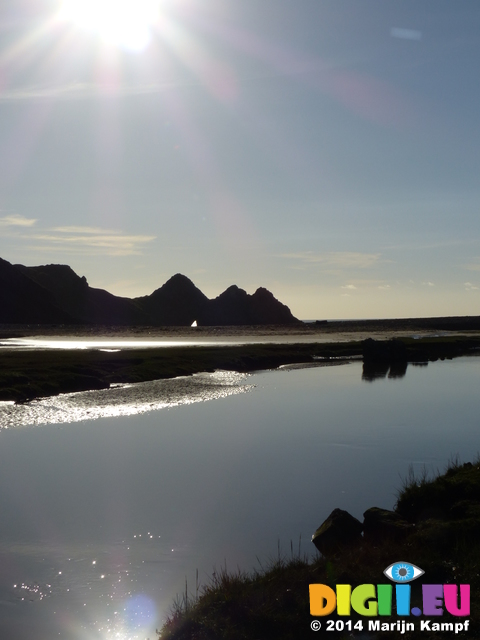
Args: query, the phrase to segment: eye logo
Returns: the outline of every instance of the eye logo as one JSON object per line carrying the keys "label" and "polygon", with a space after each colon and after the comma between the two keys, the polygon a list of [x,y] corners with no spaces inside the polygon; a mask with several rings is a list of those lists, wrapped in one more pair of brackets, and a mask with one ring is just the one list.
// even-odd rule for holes
{"label": "eye logo", "polygon": [[411,563],[399,561],[392,564],[383,571],[386,577],[397,583],[407,583],[412,581],[424,574],[424,571]]}

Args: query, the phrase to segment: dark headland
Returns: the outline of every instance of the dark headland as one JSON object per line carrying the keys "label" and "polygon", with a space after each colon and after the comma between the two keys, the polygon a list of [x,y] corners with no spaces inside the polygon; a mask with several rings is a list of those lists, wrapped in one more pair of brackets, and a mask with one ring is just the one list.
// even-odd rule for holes
{"label": "dark headland", "polygon": [[12,264],[0,258],[0,324],[83,325],[107,325],[123,327],[142,326],[191,326],[194,322],[202,326],[247,325],[290,325],[299,323],[287,306],[278,301],[267,289],[260,287],[252,295],[233,284],[215,299],[209,299],[184,275],[178,273],[149,295],[132,299],[116,296],[104,290],[90,287],[85,277],[80,277],[67,265],[54,264],[32,267]]}

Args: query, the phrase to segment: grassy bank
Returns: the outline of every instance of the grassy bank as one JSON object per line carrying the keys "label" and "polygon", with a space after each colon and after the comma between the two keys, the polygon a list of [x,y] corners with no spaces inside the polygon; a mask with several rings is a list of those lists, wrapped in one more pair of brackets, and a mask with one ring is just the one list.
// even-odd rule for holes
{"label": "grassy bank", "polygon": [[[161,640],[281,640],[319,637],[309,627],[313,618],[309,612],[309,583],[323,583],[335,588],[335,584],[376,584],[389,583],[383,572],[389,565],[400,560],[415,564],[425,571],[425,575],[412,583],[412,606],[421,606],[421,584],[471,584],[470,630],[454,636],[480,639],[480,610],[478,599],[480,583],[480,466],[478,462],[462,465],[453,463],[445,473],[434,479],[409,477],[399,495],[395,512],[414,526],[408,536],[400,541],[391,539],[369,542],[365,539],[355,545],[347,546],[327,558],[320,556],[309,563],[293,545],[286,557],[281,554],[266,566],[249,573],[229,573],[225,570],[214,574],[209,585],[183,594],[173,606],[170,616],[159,633]],[[369,619],[363,618],[364,632],[324,632],[329,637],[350,638],[401,637],[399,632],[364,633]],[[440,633],[419,630],[419,619],[411,615],[407,620],[416,622],[416,631],[404,633],[403,637],[428,639],[453,637],[453,633]],[[464,621],[447,614],[436,621]],[[382,620],[397,621],[397,615]],[[337,619],[333,613],[328,619]]]}
{"label": "grassy bank", "polygon": [[[36,398],[69,392],[108,388],[112,383],[132,383],[193,374],[198,372],[222,369],[244,372],[273,368],[290,363],[307,363],[319,358],[347,358],[362,355],[362,341],[290,344],[286,343],[250,344],[235,346],[194,346],[130,349],[112,353],[98,350],[0,350],[0,400],[23,402]],[[403,339],[405,362],[430,361],[440,358],[450,358],[471,353],[477,353],[480,348],[480,338],[459,335],[439,338]]]}

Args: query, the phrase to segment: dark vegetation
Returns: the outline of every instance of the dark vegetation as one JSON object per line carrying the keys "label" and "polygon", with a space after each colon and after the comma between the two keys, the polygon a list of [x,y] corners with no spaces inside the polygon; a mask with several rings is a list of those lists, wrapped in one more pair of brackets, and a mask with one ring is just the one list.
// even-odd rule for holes
{"label": "dark vegetation", "polygon": [[[412,474],[406,479],[393,512],[383,512],[391,519],[409,523],[400,536],[393,529],[384,528],[381,536],[364,535],[310,561],[292,546],[285,556],[279,550],[277,558],[250,573],[230,573],[225,569],[213,574],[210,583],[191,592],[187,586],[184,594],[178,597],[159,635],[164,640],[285,640],[323,636],[342,638],[400,637],[400,632],[312,632],[310,626],[308,584],[323,583],[335,588],[335,584],[379,584],[388,582],[382,571],[398,560],[413,563],[425,571],[425,575],[412,583],[412,606],[421,606],[421,584],[471,584],[470,630],[454,635],[460,638],[480,638],[480,608],[477,595],[480,585],[480,463],[462,465],[454,461],[444,474],[432,480],[425,473],[419,479]],[[420,638],[431,640],[440,636],[437,632],[419,631],[419,619],[410,615],[409,622],[416,622],[416,631],[403,634],[406,639]],[[383,622],[398,620],[394,616],[381,618]],[[454,637],[444,632],[440,637]]]}

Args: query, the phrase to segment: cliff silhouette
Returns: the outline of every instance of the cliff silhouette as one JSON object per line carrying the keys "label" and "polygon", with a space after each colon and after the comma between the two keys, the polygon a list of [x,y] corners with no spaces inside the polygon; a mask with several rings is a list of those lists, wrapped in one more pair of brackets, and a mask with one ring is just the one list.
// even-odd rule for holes
{"label": "cliff silhouette", "polygon": [[113,295],[105,290],[90,287],[85,277],[80,277],[67,265],[54,264],[32,267],[14,265],[0,258],[0,324],[73,324],[130,326],[139,325],[166,326],[189,326],[195,321],[201,326],[244,325],[282,325],[299,323],[287,306],[278,301],[266,288],[260,288],[251,295],[234,284],[212,301],[203,294],[190,279],[181,274],[174,275],[162,286],[149,295],[132,299]]}

